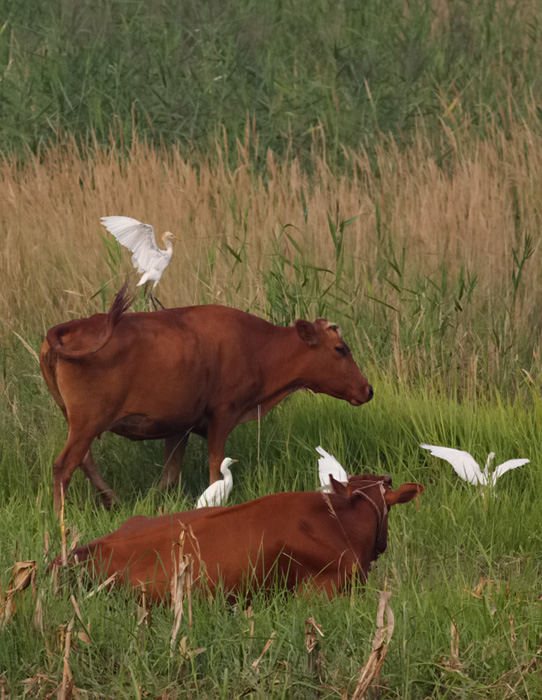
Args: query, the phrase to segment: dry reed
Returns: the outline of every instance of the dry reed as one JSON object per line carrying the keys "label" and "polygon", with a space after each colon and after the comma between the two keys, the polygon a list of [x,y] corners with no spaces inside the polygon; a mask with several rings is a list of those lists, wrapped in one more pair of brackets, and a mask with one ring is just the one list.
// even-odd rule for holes
{"label": "dry reed", "polygon": [[[477,276],[478,311],[488,315],[497,301],[513,311],[516,332],[531,327],[542,300],[542,282],[535,262],[524,266],[520,285],[529,293],[513,294],[514,258],[530,236],[535,260],[539,252],[542,179],[542,131],[525,123],[515,123],[506,131],[491,127],[486,141],[474,140],[449,121],[442,129],[440,149],[444,155],[439,163],[422,125],[414,145],[402,148],[382,135],[369,154],[364,148],[344,150],[346,169],[339,175],[326,166],[325,143],[315,137],[310,177],[294,155],[279,162],[269,150],[265,165],[254,166],[251,147],[255,135],[247,128],[244,143],[236,143],[238,166],[232,171],[225,165],[231,158],[226,141],[217,147],[217,157],[189,161],[174,146],[158,150],[136,141],[125,157],[114,147],[103,150],[94,145],[79,147],[74,142],[30,156],[23,166],[8,158],[0,162],[0,199],[2,203],[0,267],[0,318],[4,321],[3,330],[38,339],[52,324],[103,310],[101,300],[90,297],[113,276],[106,263],[100,216],[116,214],[130,215],[153,224],[157,233],[168,229],[180,236],[171,264],[160,285],[159,296],[169,306],[209,302],[224,303],[265,314],[267,303],[262,277],[278,254],[293,262],[298,252],[281,230],[292,236],[304,260],[328,268],[336,255],[327,216],[358,217],[345,232],[345,277],[356,296],[350,303],[368,306],[373,298],[396,307],[408,292],[409,280],[420,275],[438,278],[444,266],[449,276],[457,275],[462,268]],[[110,285],[116,291],[131,268],[129,252],[123,250],[119,273]],[[403,255],[405,262],[399,289],[389,283],[394,274],[388,262]],[[400,374],[401,349],[396,347],[394,361]]]}

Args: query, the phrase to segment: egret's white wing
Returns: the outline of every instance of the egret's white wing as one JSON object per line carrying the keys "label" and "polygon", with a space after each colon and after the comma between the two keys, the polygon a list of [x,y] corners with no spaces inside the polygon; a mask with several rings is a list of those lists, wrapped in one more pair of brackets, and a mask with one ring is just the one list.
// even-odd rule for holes
{"label": "egret's white wing", "polygon": [[226,489],[224,480],[219,480],[210,485],[199,498],[196,505],[196,508],[206,507],[207,506],[220,506],[226,497]]}
{"label": "egret's white wing", "polygon": [[132,257],[132,261],[140,273],[149,272],[163,256],[163,252],[157,246],[154,234],[154,230],[151,225],[142,223],[135,219],[123,216],[110,216],[101,218],[102,223],[113,236],[124,246],[133,253]]}
{"label": "egret's white wing", "polygon": [[320,446],[315,449],[321,456],[318,461],[319,469],[319,477],[321,486],[325,491],[329,491],[330,481],[330,473],[337,481],[344,482],[348,482],[348,475],[340,463],[331,455]]}
{"label": "egret's white wing", "polygon": [[530,459],[513,459],[505,462],[496,467],[494,471],[491,476],[492,485],[495,486],[497,479],[509,470],[514,469],[530,462]]}
{"label": "egret's white wing", "polygon": [[439,446],[430,445],[422,443],[421,447],[425,449],[429,449],[433,455],[446,460],[452,465],[456,473],[462,478],[472,484],[477,485],[486,485],[486,478],[475,459],[468,452],[461,450]]}

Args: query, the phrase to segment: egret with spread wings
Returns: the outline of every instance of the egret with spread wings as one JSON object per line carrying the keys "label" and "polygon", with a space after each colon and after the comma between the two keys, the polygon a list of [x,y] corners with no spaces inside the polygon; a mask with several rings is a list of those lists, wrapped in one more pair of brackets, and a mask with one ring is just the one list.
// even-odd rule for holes
{"label": "egret with spread wings", "polygon": [[157,246],[152,225],[142,223],[135,219],[123,216],[100,217],[103,226],[124,246],[133,253],[132,262],[142,276],[137,286],[145,285],[147,290],[147,283],[155,282],[149,292],[149,296],[154,307],[156,310],[156,302],[164,308],[153,292],[161,278],[172,257],[173,249],[171,239],[180,240],[170,232],[165,232],[161,238],[166,249],[162,250]]}
{"label": "egret with spread wings", "polygon": [[508,471],[529,463],[530,459],[512,459],[505,462],[496,467],[492,474],[489,474],[489,467],[492,460],[495,456],[494,452],[489,453],[483,472],[471,454],[465,451],[452,448],[430,445],[424,443],[420,446],[425,449],[429,449],[433,455],[446,460],[452,465],[456,473],[462,478],[472,484],[477,485],[494,487],[498,478]]}
{"label": "egret with spread wings", "polygon": [[314,449],[322,456],[318,459],[319,471],[319,476],[322,492],[330,492],[330,476],[331,474],[336,481],[347,483],[348,481],[348,477],[347,473],[342,466],[334,456],[330,454],[320,446],[319,446]]}

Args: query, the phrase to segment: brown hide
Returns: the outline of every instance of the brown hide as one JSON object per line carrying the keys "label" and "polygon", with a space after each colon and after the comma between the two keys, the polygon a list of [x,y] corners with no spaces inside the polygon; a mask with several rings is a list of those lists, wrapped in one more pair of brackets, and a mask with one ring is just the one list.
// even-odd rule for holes
{"label": "brown hide", "polygon": [[340,493],[298,492],[274,494],[232,507],[193,511],[157,518],[133,518],[113,533],[74,552],[93,577],[101,579],[119,571],[121,582],[137,587],[144,583],[151,598],[158,602],[169,594],[172,571],[172,550],[178,562],[180,533],[185,532],[183,553],[193,555],[195,588],[207,587],[212,592],[220,585],[230,594],[273,588],[277,583],[293,590],[302,585],[333,595],[343,590],[355,572],[364,583],[371,564],[387,546],[381,531],[387,532],[388,509],[394,504],[407,502],[423,491],[421,484],[406,483],[394,492],[383,478],[367,475],[365,483],[348,494],[338,486]]}
{"label": "brown hide", "polygon": [[294,327],[277,327],[251,314],[231,308],[211,305],[162,310],[150,313],[125,313],[126,303],[121,289],[109,314],[101,314],[56,326],[49,331],[40,351],[40,365],[47,385],[65,415],[69,429],[68,439],[53,468],[53,485],[55,508],[60,511],[62,491],[66,493],[73,472],[79,465],[102,494],[105,504],[110,505],[114,495],[98,473],[90,452],[91,443],[104,432],[111,431],[132,439],[166,439],[166,464],[160,487],[177,481],[188,436],[192,431],[208,439],[210,483],[218,479],[227,436],[238,424],[263,416],[287,395],[299,389],[309,389],[348,401],[356,407],[372,399],[373,390],[361,373],[337,326],[318,318],[314,323],[298,320]]}

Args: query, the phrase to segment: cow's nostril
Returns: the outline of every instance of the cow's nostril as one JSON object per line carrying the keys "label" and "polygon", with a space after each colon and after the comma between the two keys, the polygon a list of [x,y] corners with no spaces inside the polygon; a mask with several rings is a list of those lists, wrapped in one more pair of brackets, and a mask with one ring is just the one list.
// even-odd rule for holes
{"label": "cow's nostril", "polygon": [[368,387],[368,401],[372,399],[374,394],[373,388],[370,384]]}

